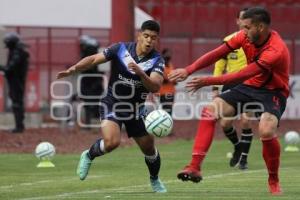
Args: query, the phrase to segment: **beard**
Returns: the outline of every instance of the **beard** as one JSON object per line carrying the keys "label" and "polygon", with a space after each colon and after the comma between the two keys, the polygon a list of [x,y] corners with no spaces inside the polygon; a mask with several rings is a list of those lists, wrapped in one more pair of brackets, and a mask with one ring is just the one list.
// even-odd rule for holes
{"label": "beard", "polygon": [[257,32],[257,34],[253,35],[250,40],[252,44],[253,43],[254,44],[258,42],[260,38],[260,36]]}

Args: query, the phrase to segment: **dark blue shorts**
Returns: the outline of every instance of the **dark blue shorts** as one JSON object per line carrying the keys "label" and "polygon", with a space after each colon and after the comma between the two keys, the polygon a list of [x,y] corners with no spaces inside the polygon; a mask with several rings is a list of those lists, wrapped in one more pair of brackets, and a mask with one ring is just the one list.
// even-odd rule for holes
{"label": "dark blue shorts", "polygon": [[235,108],[237,114],[248,112],[254,112],[258,118],[263,112],[268,112],[276,116],[279,121],[286,107],[287,98],[282,95],[279,91],[275,90],[270,90],[263,88],[257,88],[242,84],[240,84],[226,91],[218,96]]}
{"label": "dark blue shorts", "polygon": [[226,84],[228,85],[223,85],[221,92],[223,93],[224,92],[235,87],[236,86],[238,85],[236,84]]}
{"label": "dark blue shorts", "polygon": [[101,101],[100,112],[100,119],[102,120],[106,119],[107,120],[113,121],[117,123],[121,130],[123,123],[125,126],[128,137],[141,137],[147,135],[148,135],[144,123],[144,119],[146,115],[146,112],[142,106],[138,109],[133,107],[135,105],[128,103],[122,103],[117,101],[110,97],[106,97]]}

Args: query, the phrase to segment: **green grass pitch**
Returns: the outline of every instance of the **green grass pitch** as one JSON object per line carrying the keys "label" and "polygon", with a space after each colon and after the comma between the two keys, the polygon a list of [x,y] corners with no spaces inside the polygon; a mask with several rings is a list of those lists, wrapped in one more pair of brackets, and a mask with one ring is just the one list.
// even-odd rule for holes
{"label": "green grass pitch", "polygon": [[279,197],[273,197],[268,193],[266,185],[267,175],[261,155],[261,146],[260,141],[255,140],[252,146],[249,158],[249,170],[245,171],[229,167],[226,153],[232,149],[229,142],[225,140],[215,141],[205,161],[203,168],[203,172],[204,180],[197,184],[177,180],[176,173],[189,162],[192,142],[179,140],[170,144],[162,144],[158,145],[162,158],[162,166],[160,174],[161,179],[165,182],[168,192],[164,194],[157,194],[153,193],[150,187],[148,173],[143,156],[136,146],[120,148],[110,154],[95,160],[91,168],[89,175],[85,181],[80,181],[75,173],[78,159],[80,155],[61,155],[59,153],[54,158],[55,168],[35,168],[38,161],[33,155],[27,154],[0,154],[0,199],[5,200],[16,199],[20,200],[75,199],[108,199],[149,200],[166,199],[171,200],[176,199],[180,200],[191,199],[239,199],[247,200],[262,199],[290,199],[295,200],[300,198],[300,153],[288,153],[282,152],[281,169],[280,174],[284,195]]}

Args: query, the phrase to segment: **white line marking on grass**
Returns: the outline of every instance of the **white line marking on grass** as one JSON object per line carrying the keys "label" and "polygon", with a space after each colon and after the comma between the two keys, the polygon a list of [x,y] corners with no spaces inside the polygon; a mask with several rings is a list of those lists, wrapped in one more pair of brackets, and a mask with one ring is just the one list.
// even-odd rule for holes
{"label": "white line marking on grass", "polygon": [[[0,191],[3,190],[11,189],[12,188],[17,187],[19,188],[21,186],[29,186],[36,185],[40,184],[45,183],[57,182],[58,180],[59,178],[59,183],[60,182],[66,181],[64,182],[71,181],[75,181],[80,179],[77,177],[72,178],[68,177],[64,178],[62,177],[60,177],[57,179],[52,179],[44,180],[33,182],[28,182],[16,184],[0,186]],[[91,179],[107,177],[109,175],[103,175],[99,176],[89,176],[89,179]]]}
{"label": "white line marking on grass", "polygon": [[[143,184],[145,185],[134,185],[121,187],[111,188],[99,190],[90,190],[78,192],[73,192],[65,193],[49,196],[43,196],[28,198],[22,198],[17,200],[38,200],[53,199],[66,198],[70,198],[75,195],[80,195],[98,193],[104,193],[114,191],[120,191],[124,190],[128,191],[128,189],[141,188],[148,187],[151,185],[147,184]],[[222,178],[226,176],[233,176],[243,174],[250,174],[262,172],[266,171],[266,169],[259,169],[257,170],[251,170],[239,172],[234,172],[218,174],[207,176],[203,178],[206,179],[215,179]],[[179,182],[179,180],[178,179],[174,179],[172,180],[164,181],[165,184],[167,184]],[[76,198],[81,198],[77,196]],[[281,170],[283,169],[282,167]],[[286,169],[288,168],[283,168]]]}

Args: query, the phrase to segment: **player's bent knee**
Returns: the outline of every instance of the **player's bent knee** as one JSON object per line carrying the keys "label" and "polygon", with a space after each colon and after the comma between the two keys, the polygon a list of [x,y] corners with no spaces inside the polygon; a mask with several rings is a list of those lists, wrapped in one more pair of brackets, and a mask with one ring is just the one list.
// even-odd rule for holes
{"label": "player's bent knee", "polygon": [[230,120],[232,120],[235,113],[235,111],[234,107],[233,107],[221,98],[217,97],[213,100],[213,102],[212,106],[214,107],[214,112],[216,116],[219,120],[219,118]]}
{"label": "player's bent knee", "polygon": [[261,138],[270,138],[275,136],[277,128],[278,122],[278,120],[275,115],[268,113],[263,113],[263,116],[262,114],[261,119],[259,125],[259,134]]}
{"label": "player's bent knee", "polygon": [[244,113],[241,115],[241,122],[240,120],[241,126],[243,129],[247,129],[251,128],[251,119],[252,115]]}
{"label": "player's bent knee", "polygon": [[251,128],[250,123],[248,120],[243,120],[242,119],[241,124],[242,129],[247,129]]}
{"label": "player's bent knee", "polygon": [[202,109],[205,110],[208,112],[214,113],[216,109],[216,104],[212,103],[213,104],[207,105]]}
{"label": "player's bent knee", "polygon": [[216,112],[217,109],[214,108],[217,107],[213,104],[209,105],[208,105],[203,108],[201,114],[201,119],[204,120],[208,120],[217,119],[218,114]]}
{"label": "player's bent knee", "polygon": [[275,133],[274,128],[270,127],[259,127],[259,134],[260,138],[265,139],[271,138],[275,136]]}
{"label": "player's bent knee", "polygon": [[120,144],[120,140],[105,140],[104,143],[105,144],[105,148],[106,152],[110,152],[117,148]]}
{"label": "player's bent knee", "polygon": [[227,129],[232,127],[233,125],[233,121],[231,120],[227,120],[221,119],[220,122],[220,124],[223,129]]}

